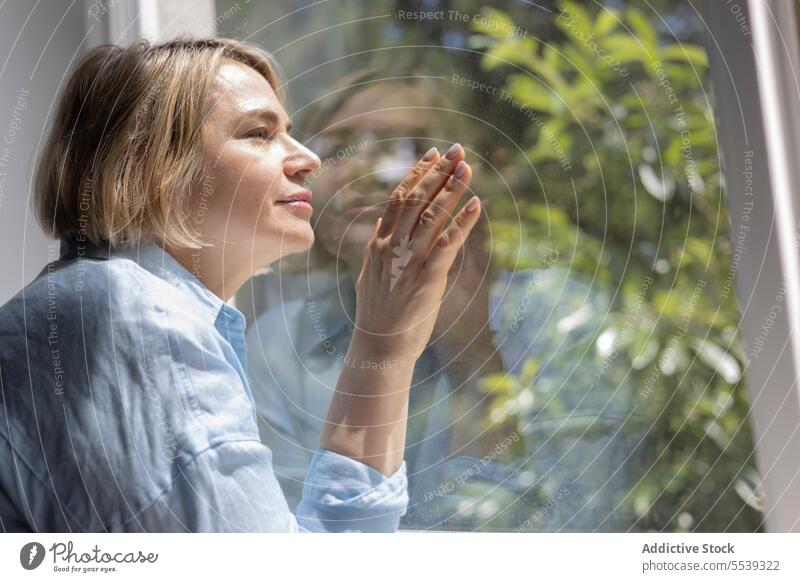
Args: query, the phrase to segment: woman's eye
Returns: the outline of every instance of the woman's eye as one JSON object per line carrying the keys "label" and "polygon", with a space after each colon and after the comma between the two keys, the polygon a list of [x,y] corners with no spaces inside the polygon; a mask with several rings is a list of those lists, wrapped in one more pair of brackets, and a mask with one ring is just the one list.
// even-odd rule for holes
{"label": "woman's eye", "polygon": [[259,139],[270,139],[271,135],[269,131],[265,128],[258,128],[248,134],[248,137]]}

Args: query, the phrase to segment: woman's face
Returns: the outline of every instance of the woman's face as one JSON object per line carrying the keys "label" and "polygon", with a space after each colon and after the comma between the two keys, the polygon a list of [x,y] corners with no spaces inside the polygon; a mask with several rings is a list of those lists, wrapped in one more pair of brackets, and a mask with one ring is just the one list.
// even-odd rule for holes
{"label": "woman's face", "polygon": [[408,106],[411,104],[424,104],[430,99],[418,88],[406,86],[396,87],[380,86],[362,91],[350,98],[328,123],[328,129],[315,138],[315,149],[322,159],[322,166],[310,179],[318,193],[314,201],[316,238],[329,254],[340,259],[354,271],[358,273],[367,242],[379,217],[383,215],[391,192],[420,157],[433,145],[450,147],[443,139],[446,132],[437,131],[438,119],[433,111]]}
{"label": "woman's face", "polygon": [[268,265],[289,254],[306,251],[315,241],[310,221],[313,210],[309,204],[287,202],[290,197],[311,197],[311,192],[305,185],[306,178],[320,167],[320,159],[290,135],[291,125],[287,114],[267,80],[252,68],[225,58],[218,70],[215,85],[211,95],[212,108],[203,128],[203,153],[206,170],[202,180],[193,193],[194,225],[212,243],[224,242],[227,248],[240,245],[250,253],[258,267]]}

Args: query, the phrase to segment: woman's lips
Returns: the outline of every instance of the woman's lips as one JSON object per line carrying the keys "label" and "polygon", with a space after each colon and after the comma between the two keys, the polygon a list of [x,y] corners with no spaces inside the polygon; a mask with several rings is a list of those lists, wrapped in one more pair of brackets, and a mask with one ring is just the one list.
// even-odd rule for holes
{"label": "woman's lips", "polygon": [[299,210],[306,211],[313,214],[313,207],[311,206],[312,194],[310,190],[306,189],[303,189],[283,199],[276,201],[276,204],[285,204],[289,206],[291,212],[295,212]]}
{"label": "woman's lips", "polygon": [[313,213],[313,208],[311,204],[303,200],[296,200],[292,201],[278,201],[274,204],[287,205],[293,213],[294,212],[300,210],[310,212],[308,213]]}

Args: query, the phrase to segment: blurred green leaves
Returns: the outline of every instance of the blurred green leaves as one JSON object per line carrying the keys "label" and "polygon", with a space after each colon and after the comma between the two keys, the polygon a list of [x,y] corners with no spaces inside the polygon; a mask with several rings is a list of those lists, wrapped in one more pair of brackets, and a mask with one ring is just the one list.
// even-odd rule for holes
{"label": "blurred green leaves", "polygon": [[[762,494],[755,469],[744,378],[745,362],[737,339],[738,311],[732,296],[721,292],[731,261],[705,49],[696,43],[678,42],[664,19],[628,1],[624,10],[562,0],[552,21],[560,33],[551,38],[508,36],[474,26],[470,45],[483,48],[482,71],[502,80],[507,114],[525,124],[520,141],[521,151],[511,163],[515,197],[492,201],[494,258],[507,269],[536,268],[546,244],[561,251],[559,264],[609,292],[608,312],[600,323],[594,318],[572,349],[573,354],[591,353],[603,369],[603,380],[613,381],[640,400],[638,411],[648,416],[649,429],[636,454],[641,456],[640,478],[632,479],[622,508],[631,530],[755,531],[761,526]],[[569,407],[553,394],[575,384],[589,385],[598,378],[565,375],[560,385],[544,377],[542,360],[530,359],[519,374],[485,376],[480,386],[493,400],[487,424],[514,417],[522,431],[535,419],[569,414]],[[655,282],[643,295],[639,283],[648,276]],[[494,20],[508,19],[497,9],[486,9]],[[552,345],[559,345],[558,329],[542,331],[552,335]],[[569,369],[569,358],[554,358]]]}

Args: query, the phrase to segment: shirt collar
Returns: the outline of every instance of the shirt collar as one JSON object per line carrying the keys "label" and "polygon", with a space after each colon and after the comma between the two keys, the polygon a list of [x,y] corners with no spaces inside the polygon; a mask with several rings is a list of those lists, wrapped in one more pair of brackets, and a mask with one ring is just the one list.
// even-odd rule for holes
{"label": "shirt collar", "polygon": [[94,259],[107,260],[112,257],[126,258],[134,262],[147,271],[179,288],[184,289],[194,297],[205,312],[209,315],[211,323],[216,326],[223,321],[228,325],[234,324],[237,319],[244,327],[244,316],[236,309],[228,305],[212,292],[196,277],[160,246],[149,242],[142,242],[113,248],[109,245],[94,245],[88,242],[73,240],[61,240],[60,260],[80,259]]}

